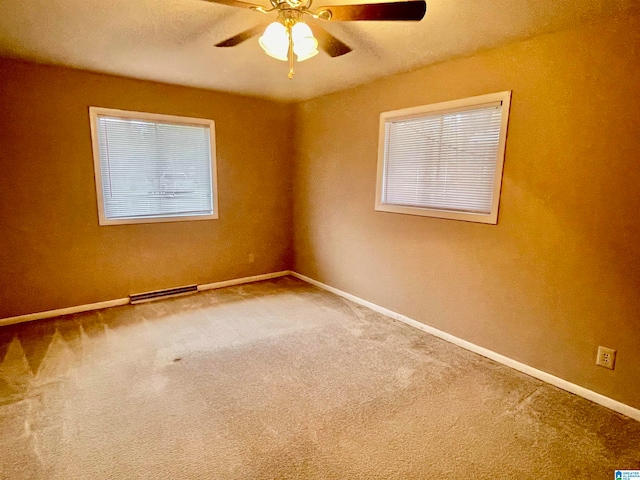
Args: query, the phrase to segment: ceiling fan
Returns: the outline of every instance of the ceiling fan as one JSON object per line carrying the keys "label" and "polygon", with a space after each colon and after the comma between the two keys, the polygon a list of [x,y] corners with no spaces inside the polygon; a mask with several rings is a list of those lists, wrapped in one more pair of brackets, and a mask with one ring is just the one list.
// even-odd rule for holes
{"label": "ceiling fan", "polygon": [[381,3],[346,5],[337,5],[321,7],[315,11],[311,9],[312,0],[270,0],[271,9],[237,0],[205,0],[214,3],[249,9],[264,14],[277,12],[277,20],[272,23],[262,23],[216,44],[215,47],[233,47],[259,34],[265,29],[258,43],[266,53],[276,59],[289,62],[289,80],[294,76],[294,53],[299,63],[318,54],[318,46],[333,58],[351,52],[351,48],[318,25],[309,25],[304,21],[307,17],[324,21],[420,21],[426,13],[426,0],[407,0]]}

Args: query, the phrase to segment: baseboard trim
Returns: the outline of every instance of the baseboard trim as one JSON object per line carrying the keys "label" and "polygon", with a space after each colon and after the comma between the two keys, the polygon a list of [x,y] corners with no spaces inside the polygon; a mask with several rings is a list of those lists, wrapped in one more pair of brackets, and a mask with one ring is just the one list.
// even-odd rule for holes
{"label": "baseboard trim", "polygon": [[640,410],[573,383],[540,370],[470,342],[380,306],[296,272],[291,272],[291,275],[308,283],[364,306],[372,310],[397,320],[456,345],[502,364],[521,372],[591,401],[636,420],[640,421]]}
{"label": "baseboard trim", "polygon": [[[130,303],[129,297],[75,306],[22,315],[0,319],[0,327],[20,323],[51,318],[59,316],[96,310],[125,305]],[[253,276],[234,279],[220,282],[198,285],[198,291],[214,289],[271,279],[288,275],[292,272],[288,271],[283,271]]]}
{"label": "baseboard trim", "polygon": [[3,326],[32,321],[51,318],[59,316],[96,310],[125,305],[129,304],[129,297],[81,305],[57,309],[34,313],[21,315],[0,319],[0,326]]}
{"label": "baseboard trim", "polygon": [[222,288],[230,286],[256,282],[286,276],[291,274],[291,271],[285,270],[287,271],[281,271],[247,277],[212,283],[206,284],[198,285],[198,291],[202,291]]}

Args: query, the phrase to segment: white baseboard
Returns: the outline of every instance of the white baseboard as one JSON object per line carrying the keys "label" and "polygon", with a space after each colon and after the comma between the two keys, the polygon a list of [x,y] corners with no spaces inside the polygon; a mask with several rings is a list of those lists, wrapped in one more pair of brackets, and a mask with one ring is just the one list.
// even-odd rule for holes
{"label": "white baseboard", "polygon": [[206,284],[198,285],[198,291],[201,291],[221,288],[260,281],[286,276],[291,274],[291,272],[287,270],[285,271],[276,272],[248,277]]}
{"label": "white baseboard", "polygon": [[124,305],[129,304],[129,298],[128,297],[94,303],[75,306],[28,314],[21,315],[0,319],[0,326],[8,325],[31,321],[78,313],[95,310]]}
{"label": "white baseboard", "polygon": [[[28,314],[21,315],[0,319],[0,326],[10,325],[25,322],[84,312],[118,306],[126,305],[130,303],[129,297],[63,308]],[[254,282],[264,280],[285,276],[291,273],[289,270],[247,277],[246,277],[208,284],[198,285],[198,291],[201,291]]]}
{"label": "white baseboard", "polygon": [[456,345],[519,371],[569,392],[582,397],[633,419],[640,421],[640,410],[550,374],[452,335],[380,306],[295,272],[291,272],[292,276],[366,307],[372,310],[397,320]]}

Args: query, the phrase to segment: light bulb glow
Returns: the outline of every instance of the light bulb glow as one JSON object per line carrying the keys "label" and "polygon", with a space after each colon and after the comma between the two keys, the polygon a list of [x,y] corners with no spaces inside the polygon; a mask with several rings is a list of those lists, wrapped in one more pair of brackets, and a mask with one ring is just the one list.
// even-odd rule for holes
{"label": "light bulb glow", "polygon": [[293,49],[298,61],[301,62],[314,56],[318,53],[317,47],[318,43],[308,25],[302,22],[297,22],[292,28]]}
{"label": "light bulb glow", "polygon": [[279,60],[287,61],[289,45],[289,40],[287,30],[285,26],[278,22],[272,22],[266,29],[263,35],[259,39],[259,44],[264,51],[270,56]]}

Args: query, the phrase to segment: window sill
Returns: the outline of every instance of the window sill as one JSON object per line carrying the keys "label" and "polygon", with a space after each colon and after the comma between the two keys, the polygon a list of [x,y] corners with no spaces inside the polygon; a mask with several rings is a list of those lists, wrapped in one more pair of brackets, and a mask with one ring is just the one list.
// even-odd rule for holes
{"label": "window sill", "polygon": [[382,212],[431,217],[445,219],[496,225],[497,223],[498,212],[493,212],[490,214],[486,214],[440,210],[417,207],[404,206],[389,204],[377,204],[374,210]]}

